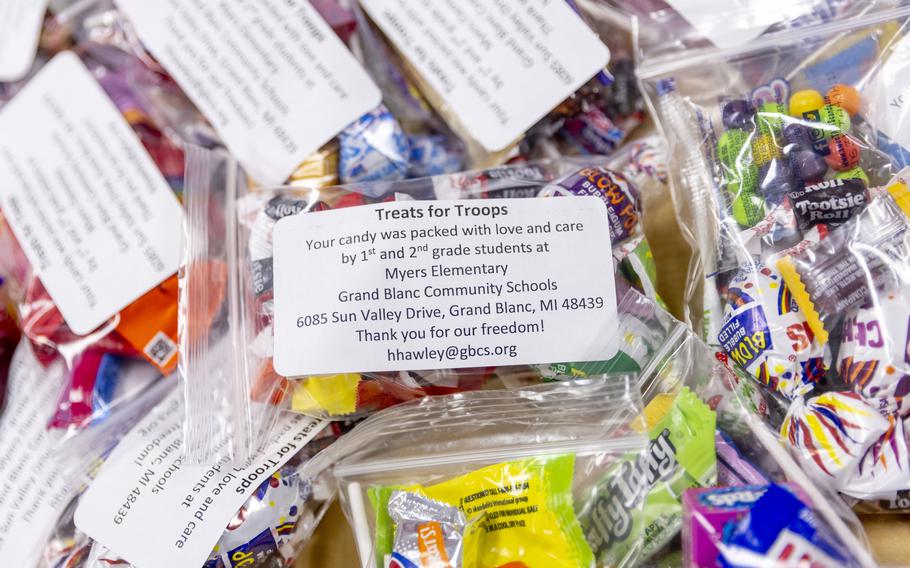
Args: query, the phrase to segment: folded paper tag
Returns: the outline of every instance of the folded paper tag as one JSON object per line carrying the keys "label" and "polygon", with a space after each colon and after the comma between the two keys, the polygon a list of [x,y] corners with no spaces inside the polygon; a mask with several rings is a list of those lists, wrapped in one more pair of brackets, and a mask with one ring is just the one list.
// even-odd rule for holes
{"label": "folded paper tag", "polygon": [[6,0],[0,3],[0,80],[5,82],[19,80],[26,76],[34,63],[42,25],[47,4],[47,0]]}
{"label": "folded paper tag", "polygon": [[[183,462],[182,445],[184,408],[180,392],[176,392],[157,407],[124,438],[106,462],[93,483],[82,497],[75,514],[75,523],[78,528],[138,568],[150,568],[164,566],[202,566],[231,520],[246,500],[258,487],[320,432],[325,422],[298,414],[283,414],[262,451],[246,464],[233,463],[226,458],[206,466],[189,465]],[[228,442],[225,437],[216,447],[222,447]]]}
{"label": "folded paper tag", "polygon": [[140,38],[206,116],[250,175],[262,185],[279,185],[288,178],[306,158],[364,114],[380,104],[381,95],[377,87],[308,0],[240,0],[228,3],[221,0],[173,1],[117,0],[117,4],[131,19]]}
{"label": "folded paper tag", "polygon": [[182,209],[175,195],[134,132],[79,58],[69,51],[55,57],[0,113],[0,207],[37,275],[74,333],[88,333],[176,272],[180,261]]}
{"label": "folded paper tag", "polygon": [[426,2],[422,0],[361,0],[362,7],[456,117],[452,127],[476,140],[488,151],[495,152],[506,148],[555,107],[605,67],[609,59],[609,50],[566,1],[499,0],[495,2]]}

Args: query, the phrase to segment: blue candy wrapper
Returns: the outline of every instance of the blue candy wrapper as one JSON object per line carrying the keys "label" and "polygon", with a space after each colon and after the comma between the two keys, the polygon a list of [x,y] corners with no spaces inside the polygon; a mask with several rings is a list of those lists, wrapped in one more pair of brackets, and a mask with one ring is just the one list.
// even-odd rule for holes
{"label": "blue candy wrapper", "polygon": [[402,180],[407,176],[411,154],[408,140],[399,123],[384,105],[380,105],[347,127],[339,136],[340,155],[339,162],[339,176],[342,183]]}
{"label": "blue candy wrapper", "polygon": [[773,566],[851,567],[860,565],[822,522],[816,518],[811,509],[793,493],[783,485],[770,485],[764,495],[756,501],[749,514],[734,525],[728,525],[723,538],[720,561],[725,568],[742,567]]}
{"label": "blue candy wrapper", "polygon": [[429,177],[448,173],[457,172],[463,169],[464,157],[464,148],[454,147],[446,136],[438,134],[421,134],[408,136],[410,148],[410,166],[408,174],[411,177]]}

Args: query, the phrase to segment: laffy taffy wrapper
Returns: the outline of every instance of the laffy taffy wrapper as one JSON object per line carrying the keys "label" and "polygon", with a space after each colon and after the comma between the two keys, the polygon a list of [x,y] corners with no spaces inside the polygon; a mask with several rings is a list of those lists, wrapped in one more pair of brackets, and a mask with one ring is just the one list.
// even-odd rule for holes
{"label": "laffy taffy wrapper", "polygon": [[[716,456],[714,446],[716,414],[687,387],[677,394],[658,394],[644,409],[650,440],[646,454],[639,459],[620,462],[616,475],[598,486],[598,498],[579,514],[583,529],[600,563],[619,567],[638,555],[644,560],[652,557],[665,546],[680,532],[682,525],[681,497],[685,489],[712,485],[716,477]],[[638,551],[638,534],[644,534],[644,541]],[[635,505],[644,501],[639,513]]]}

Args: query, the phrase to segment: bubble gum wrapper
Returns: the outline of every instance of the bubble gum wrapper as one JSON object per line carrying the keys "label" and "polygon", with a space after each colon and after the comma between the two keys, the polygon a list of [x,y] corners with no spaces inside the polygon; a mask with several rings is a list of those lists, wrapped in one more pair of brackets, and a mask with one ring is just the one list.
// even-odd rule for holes
{"label": "bubble gum wrapper", "polygon": [[806,400],[798,399],[793,402],[781,427],[780,436],[794,451],[795,455],[814,479],[831,485],[847,494],[869,492],[869,482],[881,487],[905,485],[909,482],[906,445],[903,435],[897,433],[903,431],[902,421],[894,415],[884,416],[860,395],[853,392],[829,392]]}
{"label": "bubble gum wrapper", "polygon": [[793,398],[812,390],[814,384],[825,375],[830,357],[828,349],[817,341],[805,314],[777,271],[760,263],[743,266],[732,276],[726,292],[727,300],[723,325],[718,335],[718,341],[734,361],[743,367],[763,384],[789,398]]}

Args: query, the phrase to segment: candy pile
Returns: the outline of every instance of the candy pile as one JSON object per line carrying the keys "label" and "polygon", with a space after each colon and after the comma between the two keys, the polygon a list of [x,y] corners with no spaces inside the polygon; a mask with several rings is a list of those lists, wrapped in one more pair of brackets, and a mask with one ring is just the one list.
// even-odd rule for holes
{"label": "candy pile", "polygon": [[[886,12],[849,28],[854,40],[838,43],[826,25],[812,26],[802,34],[782,35],[773,47],[747,44],[724,62],[719,53],[643,71],[683,165],[671,181],[678,195],[694,199],[681,221],[691,223],[704,284],[694,319],[704,326],[706,338],[745,370],[775,402],[769,425],[814,482],[841,493],[861,509],[898,509],[900,498],[910,487],[910,462],[904,425],[908,338],[901,300],[906,294],[910,264],[908,194],[893,136],[895,116],[883,111],[880,98],[889,85],[888,57],[860,51],[855,41],[880,49],[903,43],[881,32],[892,24]],[[718,65],[719,87],[700,93],[692,87],[713,72],[702,66],[708,60]]]}
{"label": "candy pile", "polygon": [[[857,512],[910,512],[910,170],[910,139],[902,110],[909,7],[887,3],[811,0],[779,10],[711,3],[605,0],[458,2],[331,0],[149,2],[145,0],[51,0],[0,5],[0,557],[5,565],[29,568],[177,567],[240,568],[314,565],[410,568],[875,566]],[[693,256],[688,276],[673,275],[688,247]],[[354,543],[333,512],[345,514]]]}
{"label": "candy pile", "polygon": [[[716,339],[726,352],[771,390],[792,401],[779,433],[816,477],[856,499],[888,501],[910,486],[910,472],[901,410],[903,353],[904,328],[886,328],[877,321],[905,285],[908,266],[906,186],[898,182],[885,191],[867,188],[869,178],[859,165],[864,151],[851,135],[851,119],[860,110],[860,96],[851,86],[834,85],[824,98],[815,90],[794,91],[787,103],[764,103],[753,110],[745,100],[732,101],[723,105],[725,131],[718,141],[717,154],[723,165],[732,218],[742,227],[752,228],[761,223],[772,225],[758,257],[727,276],[723,295],[726,299],[724,321]],[[838,359],[832,362],[832,342]],[[838,330],[834,343],[828,337]]]}

